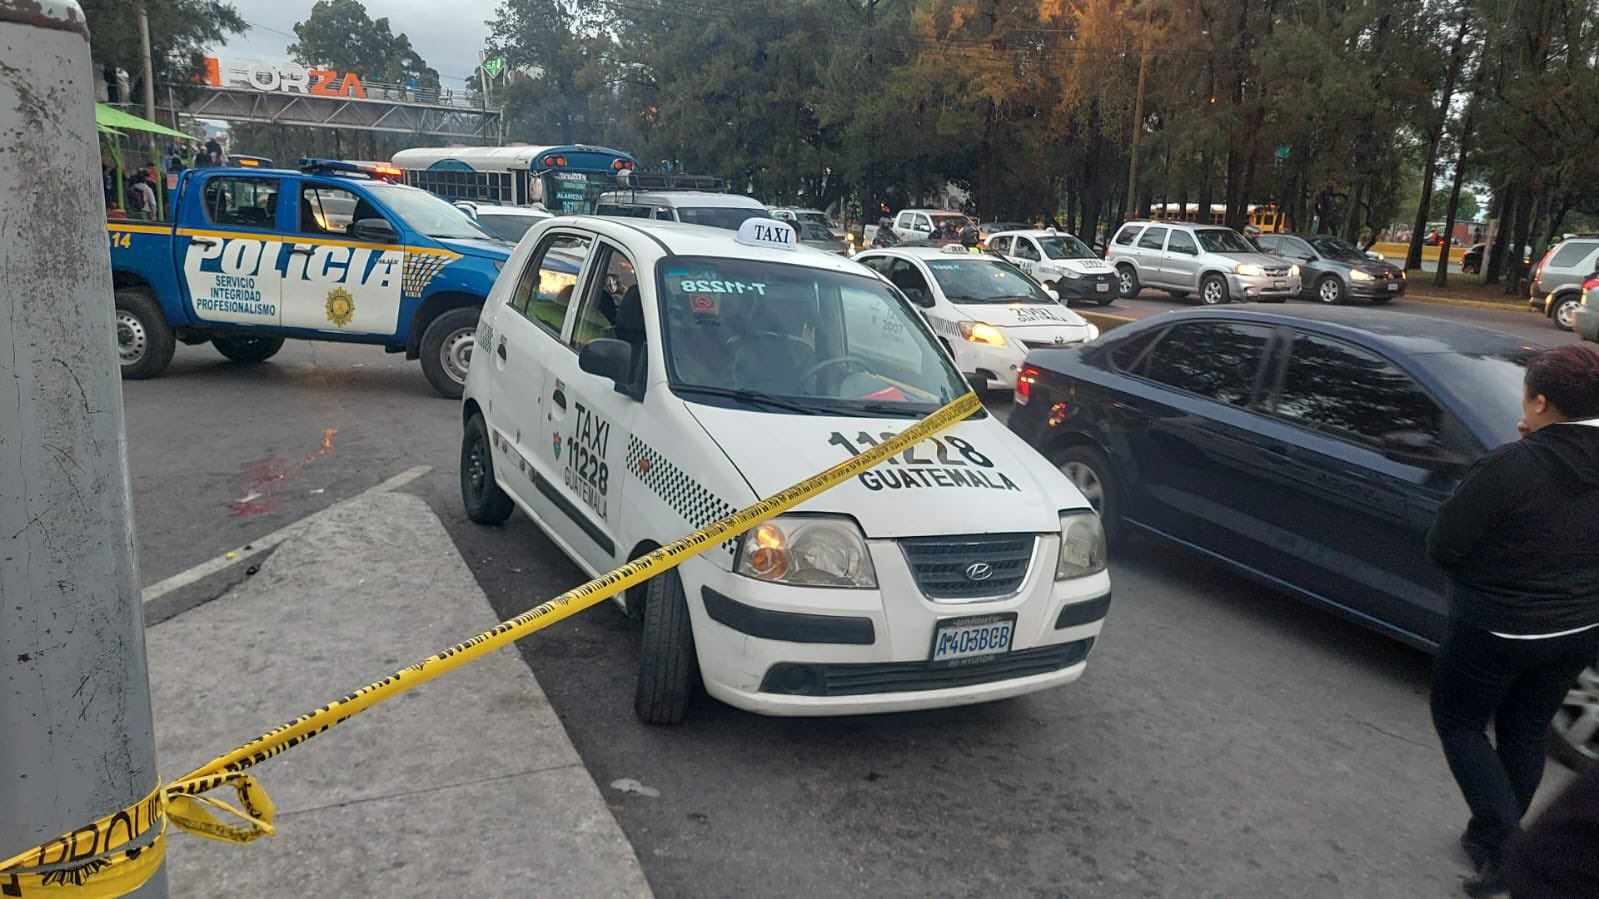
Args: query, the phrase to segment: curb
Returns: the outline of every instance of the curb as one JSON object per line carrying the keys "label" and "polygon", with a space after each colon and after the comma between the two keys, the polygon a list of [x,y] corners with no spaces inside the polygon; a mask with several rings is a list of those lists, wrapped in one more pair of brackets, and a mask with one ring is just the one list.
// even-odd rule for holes
{"label": "curb", "polygon": [[1535,313],[1526,302],[1524,297],[1517,301],[1498,302],[1494,301],[1473,300],[1405,293],[1400,301],[1408,300],[1436,305],[1440,305],[1497,310],[1501,311]]}

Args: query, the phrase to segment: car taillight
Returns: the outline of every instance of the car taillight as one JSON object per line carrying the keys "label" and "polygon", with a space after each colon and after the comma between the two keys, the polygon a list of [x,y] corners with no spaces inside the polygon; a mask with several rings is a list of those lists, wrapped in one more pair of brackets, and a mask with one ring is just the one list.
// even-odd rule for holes
{"label": "car taillight", "polygon": [[1595,276],[1590,278],[1583,283],[1581,294],[1581,304],[1585,306],[1591,306],[1596,305],[1589,300],[1599,300],[1599,276]]}
{"label": "car taillight", "polygon": [[1013,399],[1014,405],[1026,405],[1029,401],[1032,384],[1036,383],[1039,369],[1029,365],[1024,365],[1018,373]]}
{"label": "car taillight", "polygon": [[1543,269],[1555,252],[1555,248],[1551,248],[1540,260],[1533,270],[1531,276],[1532,283],[1537,284],[1541,279],[1541,273]]}

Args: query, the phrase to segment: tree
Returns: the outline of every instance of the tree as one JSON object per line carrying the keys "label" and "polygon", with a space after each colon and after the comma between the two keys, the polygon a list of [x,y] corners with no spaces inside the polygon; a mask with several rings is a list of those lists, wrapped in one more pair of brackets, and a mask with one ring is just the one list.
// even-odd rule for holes
{"label": "tree", "polygon": [[344,72],[355,72],[363,79],[392,84],[404,84],[413,80],[419,88],[438,88],[439,74],[413,49],[406,33],[393,34],[387,17],[372,20],[360,0],[318,0],[305,20],[293,25],[297,41],[288,47],[289,54],[301,64],[328,66]]}
{"label": "tree", "polygon": [[[199,57],[204,49],[244,30],[246,25],[232,4],[223,0],[145,0],[152,48],[152,66],[157,87],[172,87],[181,91],[186,90],[192,76],[200,71]],[[136,4],[125,0],[79,0],[91,32],[92,58],[97,65],[121,68],[128,72],[136,87],[143,75]]]}

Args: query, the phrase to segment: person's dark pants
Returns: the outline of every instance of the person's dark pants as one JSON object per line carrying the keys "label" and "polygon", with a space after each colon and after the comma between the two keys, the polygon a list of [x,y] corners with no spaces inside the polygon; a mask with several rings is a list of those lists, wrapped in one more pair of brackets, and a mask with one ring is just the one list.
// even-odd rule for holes
{"label": "person's dark pants", "polygon": [[[1484,857],[1498,862],[1508,839],[1517,831],[1542,778],[1545,756],[1545,736],[1551,721],[1579,673],[1599,655],[1599,629],[1541,641],[1499,638],[1488,632],[1452,623],[1432,668],[1431,714],[1450,768],[1472,813],[1465,837],[1483,851]],[[1495,726],[1495,743],[1491,745],[1485,733],[1490,720]]]}

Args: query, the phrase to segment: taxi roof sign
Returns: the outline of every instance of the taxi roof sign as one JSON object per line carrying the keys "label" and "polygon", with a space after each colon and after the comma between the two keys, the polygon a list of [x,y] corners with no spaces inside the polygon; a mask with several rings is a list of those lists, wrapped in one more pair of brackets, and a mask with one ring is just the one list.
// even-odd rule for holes
{"label": "taxi roof sign", "polygon": [[797,239],[795,230],[790,224],[775,219],[759,218],[751,218],[744,221],[739,228],[735,239],[737,243],[748,246],[774,249],[793,250],[797,247]]}

